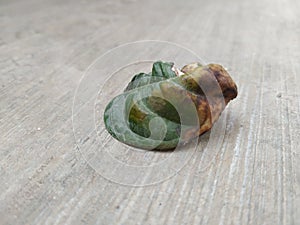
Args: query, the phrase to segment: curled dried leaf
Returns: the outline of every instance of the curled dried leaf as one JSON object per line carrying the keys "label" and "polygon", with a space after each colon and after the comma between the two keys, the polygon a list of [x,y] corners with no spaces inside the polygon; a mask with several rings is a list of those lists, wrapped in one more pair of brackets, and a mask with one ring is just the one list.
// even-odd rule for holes
{"label": "curled dried leaf", "polygon": [[111,135],[120,141],[126,144],[145,149],[157,149],[162,150],[175,148],[178,144],[180,140],[185,142],[202,134],[210,129],[218,118],[230,100],[234,99],[237,95],[237,87],[227,71],[220,65],[216,64],[202,65],[198,63],[187,64],[181,70],[175,69],[173,63],[169,63],[158,61],[153,64],[152,72],[148,74],[141,73],[134,76],[126,88],[123,94],[117,96],[107,105],[104,115],[104,120],[106,128]]}

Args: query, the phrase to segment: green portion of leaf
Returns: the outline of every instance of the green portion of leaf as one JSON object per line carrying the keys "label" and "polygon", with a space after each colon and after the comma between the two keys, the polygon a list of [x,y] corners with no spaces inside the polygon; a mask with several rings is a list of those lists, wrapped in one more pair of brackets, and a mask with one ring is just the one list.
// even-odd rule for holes
{"label": "green portion of leaf", "polygon": [[[136,133],[148,138],[151,136],[151,131],[149,127],[149,125],[150,121],[156,118],[161,117],[163,124],[167,127],[164,140],[168,141],[173,139],[175,138],[179,138],[180,134],[180,130],[181,128],[179,123],[175,123],[171,121],[164,117],[162,117],[153,110],[149,109],[145,103],[145,99],[142,99],[132,106],[131,110],[129,113],[129,125],[131,129],[132,130]],[[174,108],[173,106],[173,111],[177,112]],[[180,118],[179,118],[179,122],[180,122]]]}
{"label": "green portion of leaf", "polygon": [[125,90],[125,92],[146,85],[157,82],[164,80],[166,79],[162,77],[155,77],[151,75],[142,73],[135,76],[133,80],[129,83]]}
{"label": "green portion of leaf", "polygon": [[169,78],[176,77],[176,73],[172,70],[172,68],[174,64],[172,63],[167,63],[159,61],[153,64],[152,72],[152,76],[156,76],[163,77],[167,79]]}
{"label": "green portion of leaf", "polygon": [[134,76],[124,91],[128,91],[146,85],[164,80],[169,78],[176,77],[176,73],[172,70],[173,64],[174,63],[169,63],[158,61],[153,64],[152,72],[148,74],[144,73],[140,73]]}
{"label": "green portion of leaf", "polygon": [[[182,128],[190,124],[182,125],[180,122],[180,117],[173,105],[180,105],[181,103],[187,105],[188,97],[181,98],[186,95],[186,87],[183,77],[177,77],[175,72],[172,69],[174,63],[167,63],[159,61],[153,64],[152,72],[148,74],[142,73],[135,75],[126,88],[124,93],[114,98],[108,105],[105,110],[104,117],[105,124],[108,131],[111,135],[120,141],[132,146],[147,149],[171,149],[177,146]],[[166,94],[170,102],[165,100]],[[166,92],[169,86],[172,88]],[[191,124],[195,125],[195,119]],[[157,124],[151,127],[151,123]]]}
{"label": "green portion of leaf", "polygon": [[[145,149],[170,149],[175,147],[178,143],[179,139],[173,136],[167,139],[162,141],[149,138],[150,133],[146,134],[149,129],[147,122],[149,122],[151,117],[155,115],[154,113],[150,114],[151,113],[147,114],[148,119],[139,124],[137,128],[134,124],[137,124],[137,120],[135,119],[136,113],[132,114],[130,109],[130,105],[134,103],[134,95],[139,93],[134,90],[131,92],[127,92],[114,98],[110,104],[106,107],[104,115],[104,119],[106,127],[109,133],[114,137],[120,141],[129,145]],[[165,124],[171,123],[169,120],[164,120]],[[177,127],[177,124],[172,124],[173,127]],[[176,129],[173,130],[176,132]]]}

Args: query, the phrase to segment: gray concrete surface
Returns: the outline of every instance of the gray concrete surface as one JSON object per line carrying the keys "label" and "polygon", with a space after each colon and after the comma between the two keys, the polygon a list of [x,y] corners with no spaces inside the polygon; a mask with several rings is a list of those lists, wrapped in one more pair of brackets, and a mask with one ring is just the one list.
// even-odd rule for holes
{"label": "gray concrete surface", "polygon": [[[278,1],[264,0],[243,1],[233,0],[141,1],[131,0],[99,1],[93,0],[89,1],[1,0],[0,5],[0,205],[0,224],[197,224],[300,224],[300,162],[299,158],[300,134],[300,102],[299,98],[300,78],[300,26],[299,15],[300,3],[296,0],[282,0]],[[85,70],[98,56],[119,45],[129,42],[147,39],[163,40],[177,43],[191,49],[207,61],[224,65],[233,76],[239,87],[239,96],[226,110],[224,120],[226,124],[224,139],[215,157],[206,169],[202,170],[204,151],[198,150],[184,168],[177,172],[175,176],[161,183],[139,188],[112,182],[101,175],[85,158],[78,147],[73,134],[72,117],[72,105],[75,91]],[[103,160],[99,163],[109,171],[114,171],[115,165]],[[103,133],[99,140],[104,142],[113,141],[105,132],[102,125]],[[125,157],[131,163],[141,163],[141,158]],[[95,138],[87,135],[86,146],[92,146]],[[170,155],[163,153],[156,153],[157,160]],[[121,177],[129,176],[125,170],[117,173]],[[99,73],[99,78],[103,83],[107,75]],[[109,88],[114,89],[120,84],[116,83]],[[118,155],[118,148],[114,147],[114,154]],[[129,150],[125,156],[131,156]],[[142,152],[144,156],[150,153]],[[145,177],[152,176],[150,172]]]}

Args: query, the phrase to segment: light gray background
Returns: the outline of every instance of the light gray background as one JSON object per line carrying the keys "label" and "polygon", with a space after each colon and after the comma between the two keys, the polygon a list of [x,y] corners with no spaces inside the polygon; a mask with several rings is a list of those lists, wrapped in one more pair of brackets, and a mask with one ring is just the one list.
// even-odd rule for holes
{"label": "light gray background", "polygon": [[[26,1],[2,0],[0,4],[0,214],[0,224],[295,224],[300,224],[300,198],[300,172],[299,149],[300,143],[300,102],[299,98],[300,50],[300,23],[299,18],[300,2],[296,0],[264,0],[242,1],[237,0],[191,1],[137,1],[133,0],[101,1],[58,1],[30,0]],[[220,153],[211,166],[204,171],[200,170],[201,150],[175,177],[161,184],[142,188],[136,188],[115,184],[105,179],[89,166],[77,149],[72,131],[72,103],[75,90],[84,71],[95,58],[112,48],[124,43],[144,39],[155,39],[175,42],[190,48],[207,61],[223,64],[233,76],[239,87],[239,97],[226,108],[226,134]]]}

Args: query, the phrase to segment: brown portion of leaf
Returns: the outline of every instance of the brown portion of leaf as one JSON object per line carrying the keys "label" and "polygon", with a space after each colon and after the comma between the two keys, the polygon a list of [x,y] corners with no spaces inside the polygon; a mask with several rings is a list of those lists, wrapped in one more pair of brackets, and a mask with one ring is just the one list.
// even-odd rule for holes
{"label": "brown portion of leaf", "polygon": [[[185,73],[191,75],[183,78],[189,83],[194,83],[192,86],[198,85],[198,89],[197,93],[198,95],[189,94],[195,104],[197,108],[198,116],[200,125],[200,129],[196,131],[194,130],[186,133],[185,138],[191,138],[200,135],[207,131],[211,129],[213,125],[217,120],[228,103],[237,96],[237,87],[236,85],[228,73],[221,65],[215,64],[210,64],[206,66],[197,66],[197,62],[192,64],[187,65],[182,69]],[[197,88],[193,87],[193,90],[196,90]]]}

